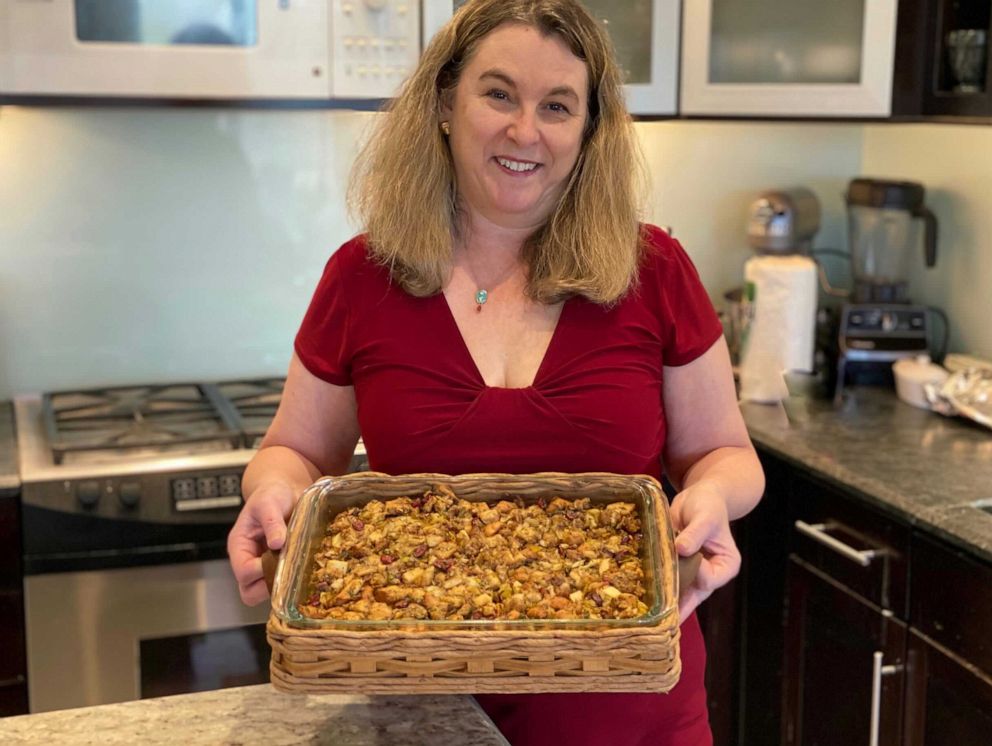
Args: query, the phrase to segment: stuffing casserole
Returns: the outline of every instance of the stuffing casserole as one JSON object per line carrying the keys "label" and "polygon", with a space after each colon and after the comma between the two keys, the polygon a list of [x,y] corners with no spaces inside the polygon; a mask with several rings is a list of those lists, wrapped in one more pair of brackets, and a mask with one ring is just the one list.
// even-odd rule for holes
{"label": "stuffing casserole", "polygon": [[333,518],[315,554],[309,596],[299,609],[304,616],[321,619],[350,620],[430,619],[435,620],[493,619],[628,619],[646,614],[645,581],[641,555],[641,523],[635,503],[621,501],[594,506],[588,498],[571,500],[558,497],[526,505],[521,498],[500,500],[494,504],[459,499],[447,485],[435,485],[420,496],[378,500],[344,510]]}

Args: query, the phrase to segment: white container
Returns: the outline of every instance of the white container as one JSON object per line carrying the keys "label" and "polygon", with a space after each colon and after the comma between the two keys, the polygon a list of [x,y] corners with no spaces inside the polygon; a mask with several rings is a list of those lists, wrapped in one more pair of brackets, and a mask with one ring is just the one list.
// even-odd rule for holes
{"label": "white container", "polygon": [[925,389],[926,384],[941,385],[949,376],[948,371],[942,367],[931,362],[929,356],[924,355],[916,357],[900,359],[893,364],[893,370],[897,395],[902,401],[917,407],[930,410],[932,406],[926,396]]}

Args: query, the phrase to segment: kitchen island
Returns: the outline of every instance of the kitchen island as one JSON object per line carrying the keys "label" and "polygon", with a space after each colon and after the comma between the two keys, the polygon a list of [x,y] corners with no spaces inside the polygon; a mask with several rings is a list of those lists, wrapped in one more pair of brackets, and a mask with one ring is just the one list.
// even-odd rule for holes
{"label": "kitchen island", "polygon": [[279,692],[269,685],[258,685],[0,719],[0,742],[7,744],[58,744],[68,746],[123,744],[181,744],[189,746],[228,744],[274,746],[303,743],[342,746],[462,746],[507,746],[507,742],[471,697],[428,695],[410,696],[296,695]]}

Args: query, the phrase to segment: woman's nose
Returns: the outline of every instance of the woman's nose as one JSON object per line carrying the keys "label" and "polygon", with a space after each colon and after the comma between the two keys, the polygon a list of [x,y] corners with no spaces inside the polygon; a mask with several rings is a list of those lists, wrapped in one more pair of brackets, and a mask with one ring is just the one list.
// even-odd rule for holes
{"label": "woman's nose", "polygon": [[538,140],[540,136],[536,112],[524,110],[520,110],[515,117],[511,125],[508,133],[511,138],[519,144],[524,145],[532,144]]}

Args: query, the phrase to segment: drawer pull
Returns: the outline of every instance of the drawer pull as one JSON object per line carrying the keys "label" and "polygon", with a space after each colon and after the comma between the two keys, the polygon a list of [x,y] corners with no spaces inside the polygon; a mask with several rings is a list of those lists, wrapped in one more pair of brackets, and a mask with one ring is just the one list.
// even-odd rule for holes
{"label": "drawer pull", "polygon": [[881,553],[877,550],[858,550],[828,534],[830,525],[825,523],[809,524],[801,520],[795,520],[795,530],[832,549],[841,555],[864,567],[868,567],[874,558]]}
{"label": "drawer pull", "polygon": [[883,665],[883,651],[877,651],[873,653],[871,708],[870,733],[869,746],[878,746],[879,742],[881,695],[881,677],[896,674],[901,670],[901,666],[895,665]]}

